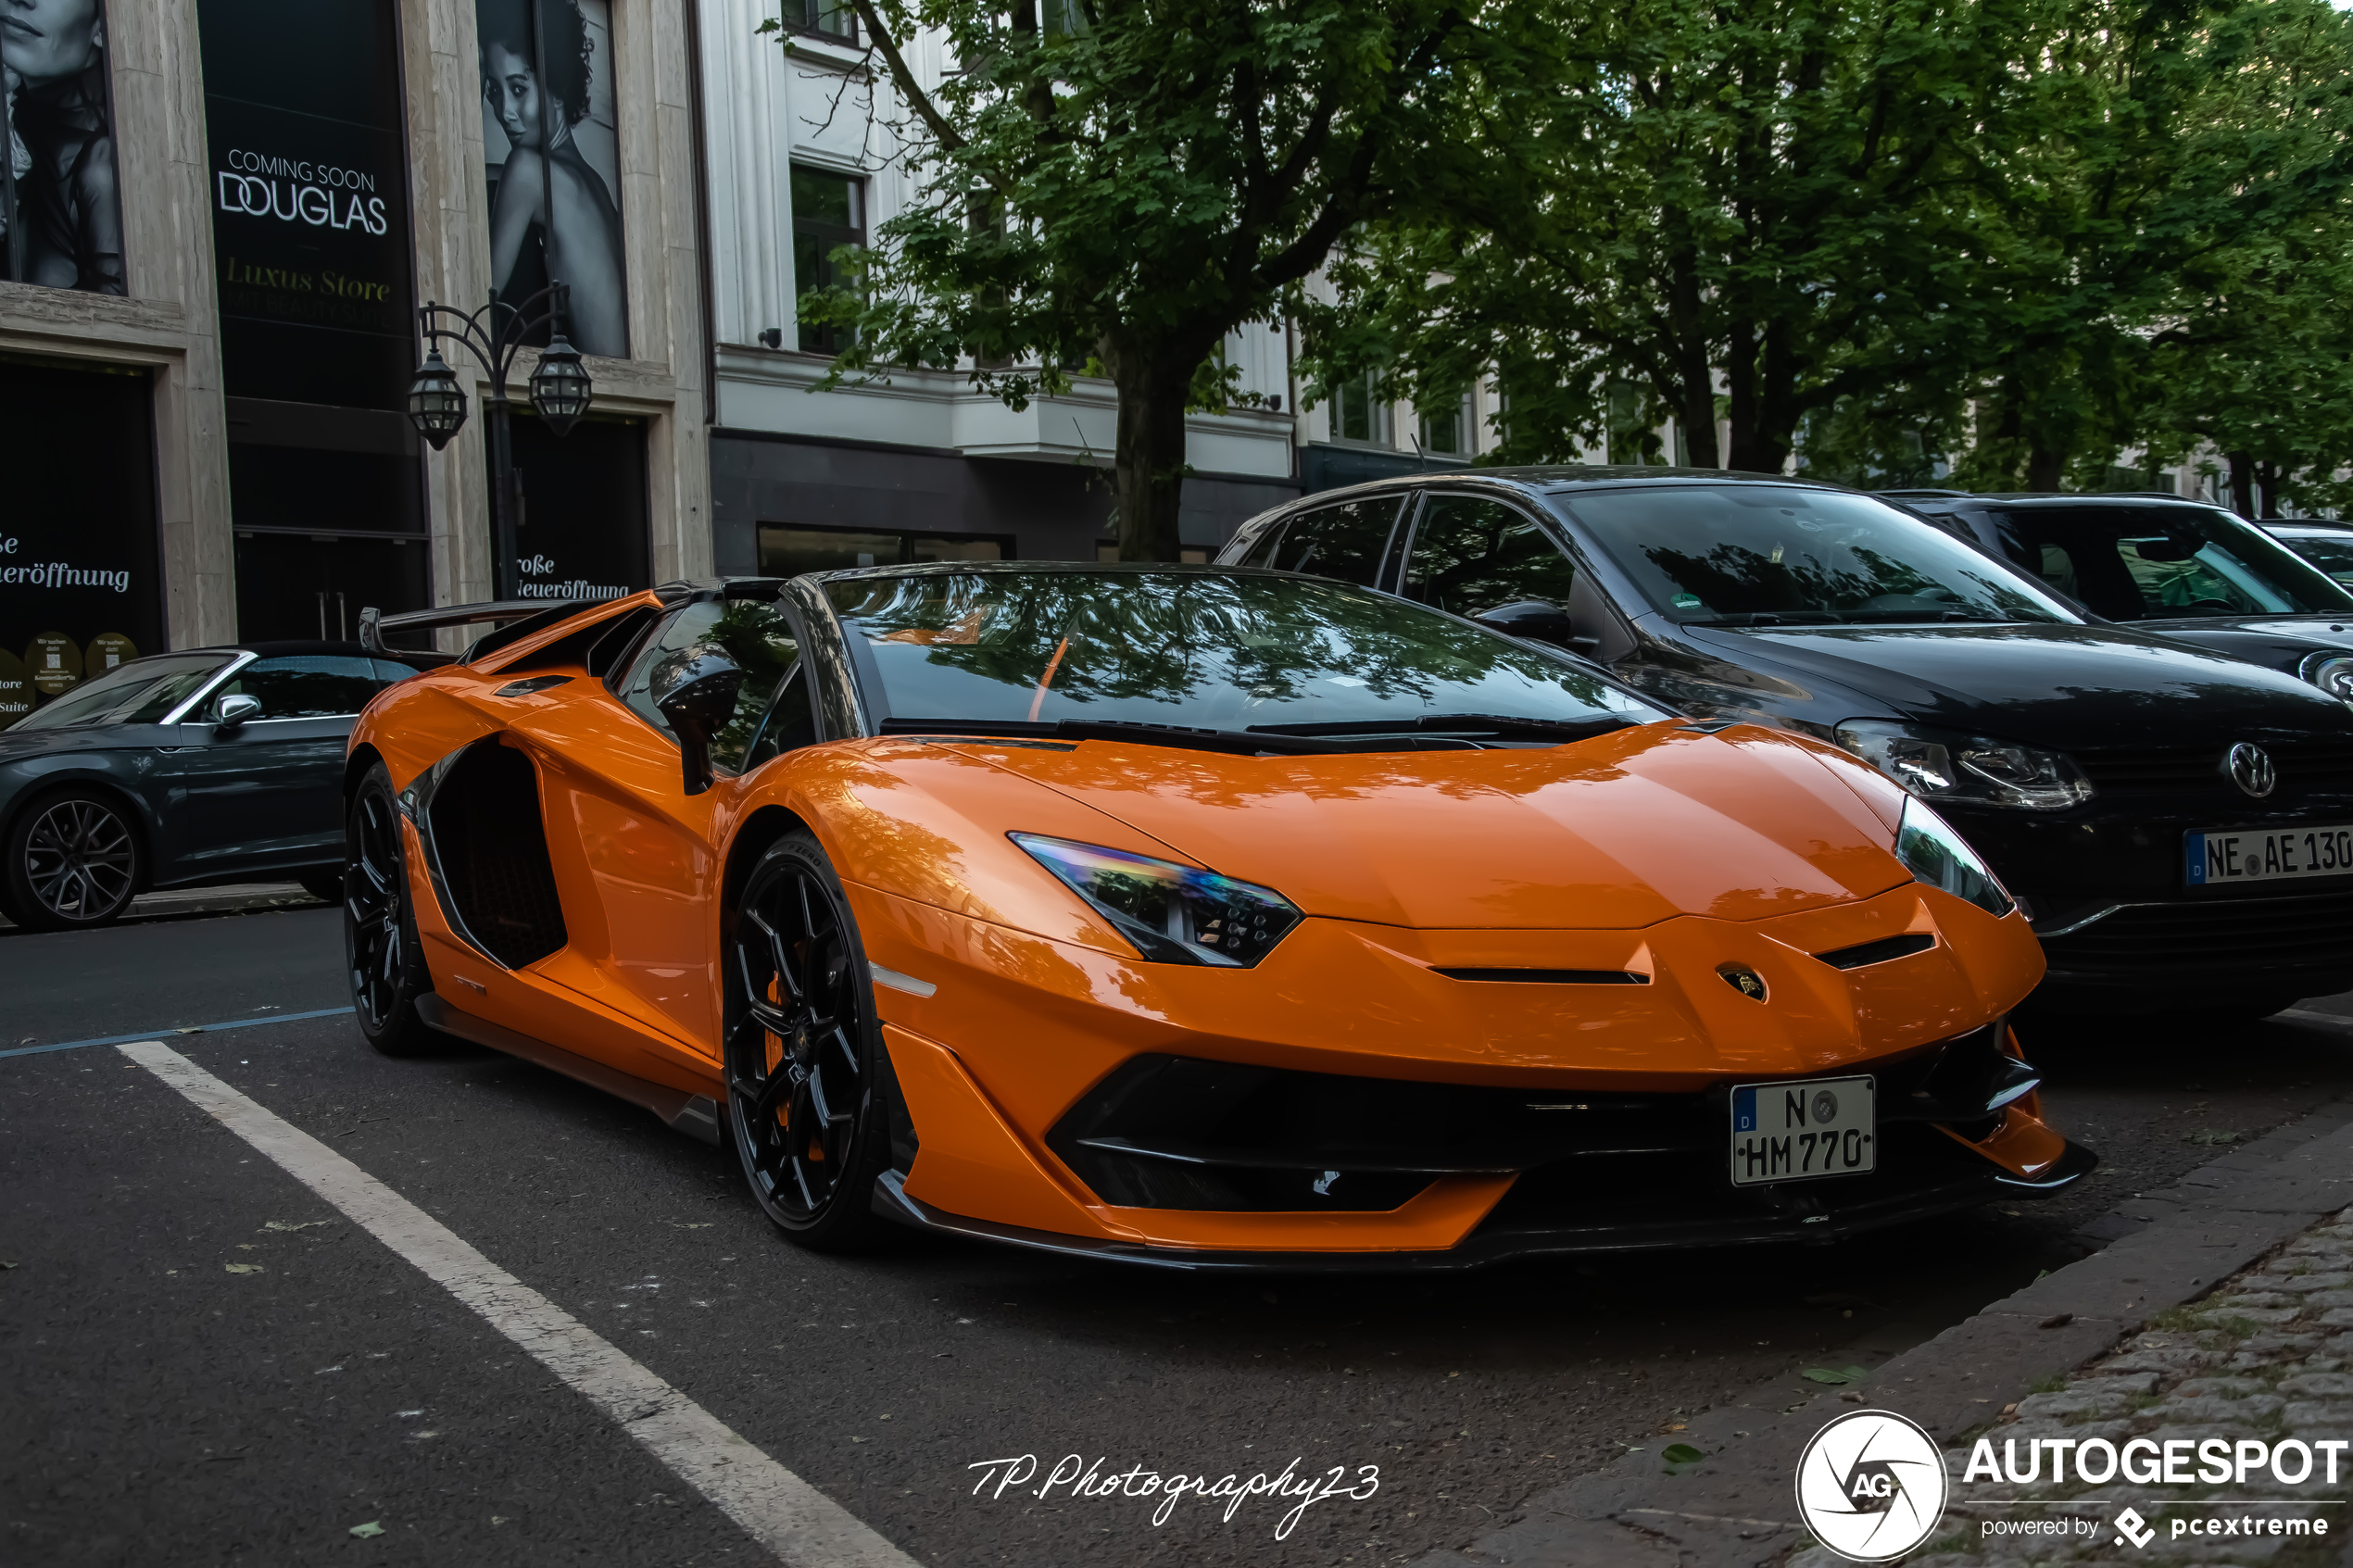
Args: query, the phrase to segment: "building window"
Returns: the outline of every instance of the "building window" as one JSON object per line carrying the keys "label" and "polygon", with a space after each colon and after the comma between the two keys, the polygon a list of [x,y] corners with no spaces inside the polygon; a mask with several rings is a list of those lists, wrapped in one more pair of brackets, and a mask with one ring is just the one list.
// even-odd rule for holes
{"label": "building window", "polygon": [[814,34],[828,39],[854,44],[857,36],[855,9],[849,0],[783,0],[783,15],[787,31]]}
{"label": "building window", "polygon": [[1014,558],[1012,538],[996,536],[946,535],[835,528],[763,524],[758,530],[759,566],[762,575],[787,577],[812,571],[939,561],[992,561]]}
{"label": "building window", "polygon": [[1336,386],[1331,404],[1332,432],[1334,440],[1389,445],[1389,406],[1378,397],[1377,381],[1371,371]]}
{"label": "building window", "polygon": [[1457,395],[1450,401],[1418,410],[1421,446],[1426,453],[1447,455],[1463,455],[1466,453],[1466,395]]}
{"label": "building window", "polygon": [[[863,181],[797,165],[791,169],[790,183],[795,272],[796,305],[812,292],[840,285],[845,280],[832,255],[838,247],[863,245]],[[842,329],[833,326],[814,326],[804,321],[799,327],[799,343],[801,350],[837,355],[845,341]]]}

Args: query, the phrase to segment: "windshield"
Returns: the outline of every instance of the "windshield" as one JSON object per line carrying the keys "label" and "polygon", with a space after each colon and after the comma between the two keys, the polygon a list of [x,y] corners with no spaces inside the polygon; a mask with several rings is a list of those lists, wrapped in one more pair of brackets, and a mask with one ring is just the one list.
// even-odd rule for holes
{"label": "windshield", "polygon": [[825,588],[849,635],[868,644],[895,728],[905,723],[1108,721],[1219,730],[1370,730],[1470,716],[1570,726],[1652,721],[1663,713],[1569,660],[1414,604],[1340,583],[1280,576],[1111,568],[1103,570],[913,574],[832,581]]}
{"label": "windshield", "polygon": [[1579,493],[1564,507],[1632,578],[1653,607],[1674,621],[1698,624],[1768,625],[1969,621],[2072,621],[2075,618],[2035,586],[1927,523],[1870,497],[1793,487],[1742,484],[1717,486],[1642,486]]}
{"label": "windshield", "polygon": [[21,731],[116,723],[157,723],[234,657],[227,651],[159,656],[132,661],[83,684],[19,721],[13,728]]}
{"label": "windshield", "polygon": [[1992,514],[1996,535],[2008,558],[2111,621],[2274,614],[2343,614],[2353,610],[2353,596],[2317,568],[2269,535],[2231,514],[2202,506],[2042,506],[1997,509]]}
{"label": "windshield", "polygon": [[2284,544],[2341,585],[2353,585],[2353,533],[2296,532],[2279,535]]}

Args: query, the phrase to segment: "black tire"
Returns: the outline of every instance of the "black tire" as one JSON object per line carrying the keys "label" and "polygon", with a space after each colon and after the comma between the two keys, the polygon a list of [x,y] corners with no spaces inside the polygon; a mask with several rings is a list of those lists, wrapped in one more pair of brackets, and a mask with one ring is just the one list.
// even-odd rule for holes
{"label": "black tire", "polygon": [[69,787],[38,797],[20,811],[6,834],[5,886],[8,913],[21,927],[47,931],[89,929],[113,922],[128,910],[144,884],[146,870],[144,844],[131,808],[110,794],[84,787]]}
{"label": "black tire", "polygon": [[751,1193],[768,1218],[793,1242],[814,1251],[850,1251],[872,1246],[887,1229],[872,1207],[874,1185],[890,1160],[888,1075],[863,947],[837,875],[812,835],[794,832],[769,848],[749,873],[722,944],[725,997],[724,1037],[730,1135]]}
{"label": "black tire", "polygon": [[339,872],[313,872],[296,878],[297,884],[309,895],[328,904],[340,904],[342,900],[343,878]]}
{"label": "black tire", "polygon": [[434,990],[419,942],[397,805],[386,770],[379,762],[367,771],[346,815],[346,868],[340,879],[346,958],[357,1020],[363,1035],[377,1050],[391,1057],[409,1057],[445,1051],[452,1042],[424,1023],[416,1011],[416,1000]]}

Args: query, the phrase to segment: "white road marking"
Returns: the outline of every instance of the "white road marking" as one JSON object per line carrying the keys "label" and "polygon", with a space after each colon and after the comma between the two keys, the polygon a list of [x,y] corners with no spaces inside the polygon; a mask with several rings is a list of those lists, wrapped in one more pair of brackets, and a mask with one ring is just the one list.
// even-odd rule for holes
{"label": "white road marking", "polygon": [[914,1560],[552,1302],[496,1265],[459,1236],[356,1165],[160,1042],[145,1041],[118,1047],[416,1267],[596,1405],[663,1463],[793,1568],[919,1568]]}

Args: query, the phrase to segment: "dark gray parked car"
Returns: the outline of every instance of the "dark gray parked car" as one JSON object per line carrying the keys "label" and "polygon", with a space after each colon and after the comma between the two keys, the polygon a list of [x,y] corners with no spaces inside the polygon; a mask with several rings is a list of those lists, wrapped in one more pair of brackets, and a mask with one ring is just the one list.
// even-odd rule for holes
{"label": "dark gray parked car", "polygon": [[[1796,729],[1859,755],[1949,818],[2026,906],[2051,965],[2041,997],[2053,1005],[2133,1012],[2189,1008],[2253,1015],[2353,985],[2353,709],[2301,679],[2092,616],[2005,559],[1885,501],[1830,484],[1717,470],[1560,468],[1458,470],[1311,495],[1247,522],[1219,559],[1345,578],[1574,650],[1679,712]],[[2316,571],[2313,593],[2344,596]]]}
{"label": "dark gray parked car", "polygon": [[409,665],[369,653],[355,643],[284,642],[195,649],[135,659],[78,686],[0,734],[0,909],[19,925],[49,930],[93,926],[114,920],[145,890],[265,878],[295,880],[323,898],[338,899],[343,847],[341,782],[346,739],[358,712],[383,688],[415,672]]}

